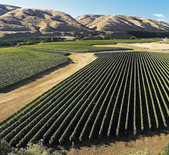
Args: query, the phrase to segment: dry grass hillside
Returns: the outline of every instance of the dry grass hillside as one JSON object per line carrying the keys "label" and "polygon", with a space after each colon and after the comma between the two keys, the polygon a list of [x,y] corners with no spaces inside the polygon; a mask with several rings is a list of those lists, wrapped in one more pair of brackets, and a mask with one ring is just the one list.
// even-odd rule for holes
{"label": "dry grass hillside", "polygon": [[148,19],[141,17],[136,17],[120,15],[107,15],[103,16],[99,15],[82,15],[77,18],[77,21],[81,23],[90,28],[93,28],[97,30],[98,31],[115,31],[134,30],[139,30],[156,31],[169,31],[169,23],[165,23],[165,22]]}
{"label": "dry grass hillside", "polygon": [[94,29],[99,32],[93,37],[100,36],[105,33],[111,35],[111,38],[128,38],[131,36],[124,31],[126,30],[135,30],[158,31],[169,31],[169,23],[148,19],[141,17],[136,17],[120,15],[84,15],[80,16],[75,19],[69,15],[65,13],[58,11],[42,9],[30,9],[0,4],[0,37],[3,38],[34,37],[45,36],[61,36],[78,37],[91,37],[91,31],[88,29]]}
{"label": "dry grass hillside", "polygon": [[[49,36],[47,35],[53,36],[51,35],[60,36],[73,36],[79,34],[83,34],[88,33],[88,29],[86,27],[79,23],[73,18],[69,15],[59,11],[50,10],[38,9],[28,9],[18,8],[17,10],[13,10],[6,13],[0,16],[0,33],[7,35],[27,34],[34,36],[34,35],[38,36],[45,35]],[[4,7],[6,7],[5,4]]]}
{"label": "dry grass hillside", "polygon": [[0,4],[0,15],[2,15],[10,11],[18,9],[20,7],[8,5],[4,5]]}
{"label": "dry grass hillside", "polygon": [[104,16],[102,15],[95,15],[89,14],[91,15],[83,15],[76,18],[76,20],[83,24],[83,25],[87,25],[86,26],[93,22],[94,21],[98,18]]}

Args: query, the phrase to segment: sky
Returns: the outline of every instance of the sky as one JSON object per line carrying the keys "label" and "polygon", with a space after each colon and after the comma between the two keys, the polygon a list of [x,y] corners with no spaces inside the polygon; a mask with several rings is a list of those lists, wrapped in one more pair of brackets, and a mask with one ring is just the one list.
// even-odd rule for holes
{"label": "sky", "polygon": [[74,17],[78,17],[79,15],[88,14],[101,14],[106,15],[111,14],[126,15],[143,17],[163,21],[169,22],[169,0],[0,0],[0,4],[5,4],[18,6],[26,8],[36,8],[51,9],[64,12]]}

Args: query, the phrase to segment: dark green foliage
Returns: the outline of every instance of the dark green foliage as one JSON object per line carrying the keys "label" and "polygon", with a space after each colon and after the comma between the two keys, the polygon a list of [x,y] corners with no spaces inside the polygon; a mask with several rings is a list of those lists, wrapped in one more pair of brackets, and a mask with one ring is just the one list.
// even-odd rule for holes
{"label": "dark green foliage", "polygon": [[163,31],[160,32],[156,31],[158,32],[152,31],[154,32],[148,31],[146,31],[142,30],[144,31],[136,30],[130,30],[126,31],[126,32],[131,35],[136,37],[137,38],[162,38],[169,37],[169,32]]}
{"label": "dark green foliage", "polygon": [[24,39],[26,38],[20,39],[0,39],[0,46],[13,46],[18,45],[16,46],[27,45],[31,45],[43,42],[44,43],[51,42],[55,42],[59,41],[59,39],[55,37],[51,38],[52,37],[44,37],[42,38],[32,38]]}
{"label": "dark green foliage", "polygon": [[9,155],[7,154],[12,152],[12,148],[11,147],[6,141],[0,140],[0,155]]}
{"label": "dark green foliage", "polygon": [[41,141],[39,143],[35,144],[28,143],[27,147],[19,149],[13,148],[6,142],[2,140],[0,140],[0,155],[10,155],[8,154],[13,155],[42,155],[40,154],[48,155],[66,155],[66,153],[62,152],[61,151],[50,148],[47,147],[43,145]]}

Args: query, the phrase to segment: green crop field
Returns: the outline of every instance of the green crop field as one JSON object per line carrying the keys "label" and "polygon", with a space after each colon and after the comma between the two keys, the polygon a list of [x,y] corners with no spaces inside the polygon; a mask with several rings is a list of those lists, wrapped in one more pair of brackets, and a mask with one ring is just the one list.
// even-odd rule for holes
{"label": "green crop field", "polygon": [[130,50],[126,48],[117,48],[113,47],[109,48],[101,47],[95,47],[91,45],[104,44],[108,44],[125,43],[146,43],[160,41],[160,39],[133,39],[135,40],[127,39],[115,39],[113,40],[81,40],[77,41],[61,42],[46,43],[34,45],[28,46],[24,46],[29,48],[44,49],[53,49],[57,51],[62,51],[79,52],[92,52],[105,51],[109,51],[126,50]]}
{"label": "green crop field", "polygon": [[44,139],[45,144],[63,144],[72,142],[97,139],[101,137],[108,137],[112,138],[121,137],[126,137],[130,135],[138,135],[149,131],[164,130],[169,126],[169,54],[138,52],[122,52],[106,53],[102,53],[97,53],[98,58],[94,61],[45,93],[8,118],[0,124],[0,139],[3,139],[10,143],[11,146],[24,147],[29,141],[34,143],[42,139]]}
{"label": "green crop field", "polygon": [[34,50],[30,49],[16,48],[1,48],[0,51],[0,89],[4,88],[23,80],[33,76],[37,74],[64,63],[68,62],[69,58],[63,55],[61,55],[53,53],[47,53]]}
{"label": "green crop field", "polygon": [[1,90],[14,84],[18,84],[21,81],[29,78],[40,73],[57,66],[64,63],[68,62],[69,58],[65,56],[68,52],[88,52],[107,51],[126,50],[130,50],[132,49],[124,48],[119,48],[113,47],[109,48],[101,47],[95,47],[91,45],[98,44],[110,44],[119,43],[126,42],[124,43],[131,42],[129,43],[140,42],[148,42],[159,41],[159,39],[155,39],[129,40],[116,39],[114,40],[99,40],[81,41],[59,42],[47,43],[39,44],[35,45],[25,46],[21,48],[16,47],[6,48],[1,48],[0,51],[0,90]]}

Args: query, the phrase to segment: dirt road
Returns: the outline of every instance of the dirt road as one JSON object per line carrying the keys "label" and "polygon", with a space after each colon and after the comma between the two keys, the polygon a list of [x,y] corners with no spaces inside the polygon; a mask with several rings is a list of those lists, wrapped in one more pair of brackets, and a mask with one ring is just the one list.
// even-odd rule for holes
{"label": "dirt road", "polygon": [[93,53],[81,53],[83,54],[77,53],[73,53],[75,54],[70,55],[70,57],[75,63],[70,64],[67,66],[54,71],[48,75],[43,75],[45,76],[32,82],[28,84],[18,88],[12,91],[5,93],[0,93],[0,122],[2,121],[12,114],[31,101],[60,82],[68,77],[91,62],[96,59],[96,58]]}

